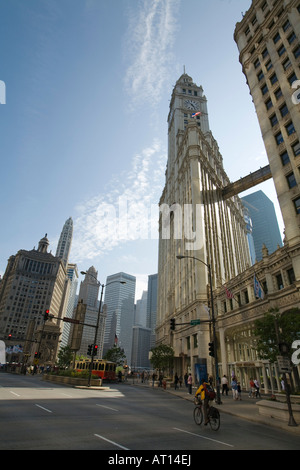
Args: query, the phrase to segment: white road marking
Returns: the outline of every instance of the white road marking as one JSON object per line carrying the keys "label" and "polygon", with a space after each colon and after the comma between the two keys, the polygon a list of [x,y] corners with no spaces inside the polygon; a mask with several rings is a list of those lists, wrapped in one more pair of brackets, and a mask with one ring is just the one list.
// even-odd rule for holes
{"label": "white road marking", "polygon": [[101,407],[111,410],[116,411],[116,412],[120,410],[106,406],[98,404],[95,405]]}
{"label": "white road marking", "polygon": [[22,396],[12,391],[10,391],[10,393],[18,397]]}
{"label": "white road marking", "polygon": [[234,447],[233,445],[217,440],[213,439],[197,434],[193,433],[177,428],[172,428],[174,429],[191,435],[204,439],[209,440],[214,442],[219,443],[226,446],[233,447]]}
{"label": "white road marking", "polygon": [[119,444],[104,437],[100,435],[96,434],[94,434],[95,436],[108,442],[124,450],[131,450]]}
{"label": "white road marking", "polygon": [[52,411],[48,410],[48,409],[41,406],[37,404],[34,405],[50,413],[52,413]]}

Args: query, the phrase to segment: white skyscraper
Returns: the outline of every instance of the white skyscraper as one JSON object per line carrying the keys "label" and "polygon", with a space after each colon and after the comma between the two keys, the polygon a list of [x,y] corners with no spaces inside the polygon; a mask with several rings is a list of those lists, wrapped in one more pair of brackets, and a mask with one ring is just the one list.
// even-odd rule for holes
{"label": "white skyscraper", "polygon": [[61,233],[56,252],[56,257],[58,257],[62,259],[64,266],[67,266],[70,251],[71,247],[73,232],[73,221],[71,217],[65,222],[65,223]]}

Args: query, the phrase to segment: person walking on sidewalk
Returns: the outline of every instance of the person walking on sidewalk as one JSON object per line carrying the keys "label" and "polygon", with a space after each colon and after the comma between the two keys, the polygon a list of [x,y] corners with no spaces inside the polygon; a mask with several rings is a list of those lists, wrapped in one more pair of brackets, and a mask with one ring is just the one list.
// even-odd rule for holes
{"label": "person walking on sidewalk", "polygon": [[228,380],[226,376],[227,375],[224,375],[221,380],[222,388],[222,395],[223,395],[225,391],[227,396],[228,394]]}
{"label": "person walking on sidewalk", "polygon": [[235,400],[237,400],[237,382],[236,377],[233,377],[231,383],[232,393],[234,401]]}
{"label": "person walking on sidewalk", "polygon": [[191,394],[192,394],[192,376],[190,372],[187,380],[188,389],[188,393]]}
{"label": "person walking on sidewalk", "polygon": [[254,381],[254,384],[256,391],[255,397],[258,398],[258,396],[261,397],[260,392],[260,385],[258,380],[256,378]]}
{"label": "person walking on sidewalk", "polygon": [[177,373],[175,373],[174,385],[174,389],[177,390],[178,383],[179,379]]}

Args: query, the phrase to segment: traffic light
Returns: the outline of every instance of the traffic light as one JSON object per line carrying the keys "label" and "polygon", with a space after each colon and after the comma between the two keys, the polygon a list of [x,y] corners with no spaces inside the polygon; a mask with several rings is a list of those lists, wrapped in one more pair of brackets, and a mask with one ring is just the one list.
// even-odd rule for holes
{"label": "traffic light", "polygon": [[170,328],[171,330],[175,330],[175,319],[173,318],[171,319],[170,320]]}
{"label": "traffic light", "polygon": [[96,356],[98,351],[98,345],[95,344],[93,348],[93,355]]}
{"label": "traffic light", "polygon": [[12,335],[10,333],[7,338],[7,340],[11,340],[12,339]]}
{"label": "traffic light", "polygon": [[88,356],[92,356],[92,351],[93,345],[91,344],[92,345],[88,345],[88,349],[87,354]]}
{"label": "traffic light", "polygon": [[213,357],[214,357],[215,353],[214,348],[214,342],[210,342],[209,345],[209,355]]}
{"label": "traffic light", "polygon": [[44,315],[44,321],[47,321],[49,318],[49,309],[46,309]]}

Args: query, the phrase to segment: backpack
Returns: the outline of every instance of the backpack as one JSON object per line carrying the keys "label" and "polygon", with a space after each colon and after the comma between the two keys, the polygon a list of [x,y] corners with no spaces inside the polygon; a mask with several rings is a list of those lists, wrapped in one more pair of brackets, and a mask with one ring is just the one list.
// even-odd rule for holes
{"label": "backpack", "polygon": [[216,396],[216,394],[214,390],[211,385],[207,384],[204,386],[205,392],[205,397],[209,399],[210,400],[214,400]]}

